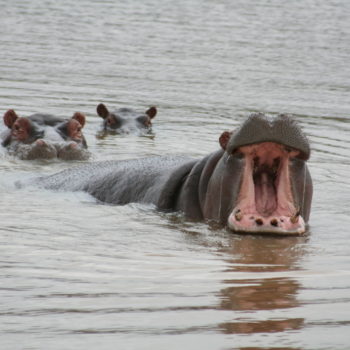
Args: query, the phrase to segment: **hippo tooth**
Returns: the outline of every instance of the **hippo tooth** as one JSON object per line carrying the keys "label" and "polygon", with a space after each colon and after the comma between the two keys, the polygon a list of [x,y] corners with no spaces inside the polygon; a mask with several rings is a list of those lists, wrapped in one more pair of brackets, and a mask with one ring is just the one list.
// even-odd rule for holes
{"label": "hippo tooth", "polygon": [[238,222],[239,221],[242,219],[242,214],[240,209],[238,209],[235,213],[235,218]]}
{"label": "hippo tooth", "polygon": [[300,210],[297,210],[295,214],[290,218],[291,223],[293,224],[297,223],[300,213]]}
{"label": "hippo tooth", "polygon": [[259,165],[259,157],[254,157],[253,162],[253,173],[256,173],[258,171]]}
{"label": "hippo tooth", "polygon": [[273,162],[271,169],[271,172],[273,176],[277,176],[277,173],[279,168],[280,162],[280,157],[279,159],[278,157],[274,159]]}

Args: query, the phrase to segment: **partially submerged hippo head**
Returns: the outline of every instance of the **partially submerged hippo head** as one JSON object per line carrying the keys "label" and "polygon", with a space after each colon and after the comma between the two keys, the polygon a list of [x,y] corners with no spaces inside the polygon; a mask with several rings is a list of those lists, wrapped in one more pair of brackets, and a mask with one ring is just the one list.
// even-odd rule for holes
{"label": "partially submerged hippo head", "polygon": [[151,107],[146,111],[141,113],[134,110],[130,108],[121,108],[110,112],[105,105],[101,103],[97,107],[97,113],[103,120],[103,131],[110,133],[119,134],[146,134],[151,132],[152,122],[157,113],[156,107]]}
{"label": "partially submerged hippo head", "polygon": [[[310,147],[307,138],[293,119],[285,115],[280,115],[274,119],[268,119],[264,114],[252,114],[239,129],[233,132],[224,132],[220,138],[220,143],[225,153],[215,169],[208,185],[208,192],[221,193],[222,197],[219,204],[217,200],[213,201],[222,208],[223,212],[218,215],[226,217],[228,227],[235,231],[255,233],[304,234],[309,217],[312,197],[312,181],[306,163],[310,155]],[[204,216],[211,217],[213,211],[217,210],[209,200],[204,207]],[[224,209],[229,209],[226,213]]]}
{"label": "partially submerged hippo head", "polygon": [[65,119],[46,114],[34,114],[28,117],[19,117],[12,108],[5,113],[3,118],[4,124],[8,127],[8,131],[2,143],[3,146],[7,148],[10,154],[26,160],[60,158],[66,160],[74,159],[79,160],[87,159],[90,153],[86,151],[87,145],[82,130],[85,124],[85,117],[82,113],[76,112],[70,119]]}

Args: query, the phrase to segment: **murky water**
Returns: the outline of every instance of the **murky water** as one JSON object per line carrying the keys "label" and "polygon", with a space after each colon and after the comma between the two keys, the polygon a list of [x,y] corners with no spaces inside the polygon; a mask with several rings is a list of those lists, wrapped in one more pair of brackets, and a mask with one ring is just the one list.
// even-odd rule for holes
{"label": "murky water", "polygon": [[[350,1],[224,0],[136,1],[0,1],[0,113],[14,107],[21,116],[43,111],[66,117],[79,110],[88,116],[85,134],[95,160],[132,158],[153,155],[183,153],[193,156],[203,156],[219,148],[218,137],[223,130],[232,129],[250,112],[257,111],[274,114],[284,112],[294,114],[311,138],[313,153],[309,166],[314,180],[314,197],[309,236],[284,239],[235,235],[224,230],[210,229],[205,223],[186,223],[179,216],[160,214],[151,207],[132,204],[120,207],[96,204],[94,199],[83,193],[55,193],[31,188],[16,189],[14,182],[38,174],[54,172],[75,164],[66,162],[26,162],[9,157],[2,151],[0,158],[0,349],[350,349],[350,128],[349,124],[350,68]],[[117,107],[128,106],[143,110],[155,104],[159,111],[154,125],[155,138],[130,136],[97,139],[95,135],[100,123],[94,108],[101,102]]]}

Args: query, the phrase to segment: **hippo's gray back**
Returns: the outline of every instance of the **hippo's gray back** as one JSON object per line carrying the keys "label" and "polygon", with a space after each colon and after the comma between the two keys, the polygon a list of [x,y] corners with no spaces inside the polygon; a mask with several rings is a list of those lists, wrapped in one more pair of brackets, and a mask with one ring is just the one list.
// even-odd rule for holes
{"label": "hippo's gray back", "polygon": [[164,184],[175,169],[187,163],[192,163],[191,158],[179,156],[174,156],[164,157],[159,156],[155,157],[116,161],[105,161],[92,163],[65,170],[59,173],[44,177],[36,178],[35,184],[48,189],[67,191],[86,191],[101,201],[108,203],[119,204],[124,204],[132,202],[157,203],[160,193],[160,189]]}

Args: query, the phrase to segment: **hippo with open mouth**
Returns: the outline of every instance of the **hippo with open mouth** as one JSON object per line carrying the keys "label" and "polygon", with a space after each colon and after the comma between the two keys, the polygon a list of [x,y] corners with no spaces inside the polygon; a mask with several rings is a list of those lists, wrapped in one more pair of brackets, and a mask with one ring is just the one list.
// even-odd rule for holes
{"label": "hippo with open mouth", "polygon": [[274,118],[269,118],[259,112],[251,115],[239,128],[232,132],[224,131],[219,139],[221,149],[199,160],[181,156],[166,156],[127,160],[97,162],[66,170],[53,175],[36,179],[36,183],[45,188],[75,191],[86,191],[102,202],[121,205],[134,202],[155,204],[158,209],[165,211],[181,211],[190,220],[203,220],[220,223],[233,231],[257,234],[300,235],[306,232],[312,200],[312,181],[306,163],[310,155],[310,147],[307,138],[298,125],[290,116],[280,115]]}

